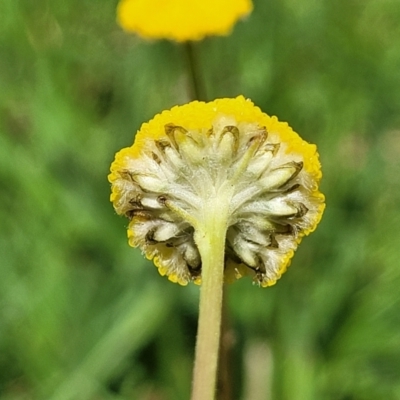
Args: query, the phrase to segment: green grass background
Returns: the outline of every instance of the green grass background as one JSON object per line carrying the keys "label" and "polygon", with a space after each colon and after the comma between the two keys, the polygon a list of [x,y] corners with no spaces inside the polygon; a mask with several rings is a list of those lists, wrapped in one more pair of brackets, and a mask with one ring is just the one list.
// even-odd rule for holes
{"label": "green grass background", "polygon": [[[184,53],[180,46],[166,41],[148,42],[122,32],[115,22],[116,0],[1,0],[0,9],[0,399],[99,400],[183,400],[189,397],[197,318],[198,286],[180,287],[159,276],[155,267],[126,243],[126,220],[117,216],[109,202],[108,170],[116,151],[131,144],[140,124],[162,110],[189,101]],[[226,289],[229,312],[228,340],[233,346],[229,373],[234,400],[400,400],[400,2],[396,0],[256,0],[253,14],[236,26],[230,37],[210,38],[196,45],[196,53],[209,99],[245,95],[270,114],[290,123],[305,139],[318,145],[324,172],[322,188],[328,202],[324,218],[315,233],[303,241],[290,268],[276,286],[262,290],[244,278]]]}

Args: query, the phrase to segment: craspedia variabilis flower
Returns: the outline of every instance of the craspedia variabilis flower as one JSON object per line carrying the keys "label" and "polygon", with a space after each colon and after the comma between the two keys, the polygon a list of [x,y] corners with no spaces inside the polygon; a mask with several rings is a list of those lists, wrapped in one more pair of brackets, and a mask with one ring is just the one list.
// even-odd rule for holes
{"label": "craspedia variabilis flower", "polygon": [[117,213],[129,218],[128,236],[130,245],[141,248],[147,258],[152,259],[162,275],[167,275],[170,280],[184,285],[191,281],[201,283],[202,262],[196,243],[196,231],[201,230],[208,203],[229,208],[229,216],[226,226],[225,267],[225,280],[229,281],[247,274],[262,286],[271,286],[286,269],[302,237],[313,231],[320,220],[324,209],[324,197],[319,191],[319,182],[322,176],[316,146],[305,142],[287,124],[265,114],[249,100],[240,96],[233,99],[220,99],[207,103],[196,101],[164,111],[142,125],[136,136],[134,144],[117,152],[109,177],[112,187],[111,200]]}
{"label": "craspedia variabilis flower", "polygon": [[152,39],[167,39],[181,42],[191,40],[200,40],[209,35],[228,35],[237,21],[251,12],[252,8],[252,0],[151,0],[120,0],[117,11],[117,20],[124,30],[136,33],[145,38]]}

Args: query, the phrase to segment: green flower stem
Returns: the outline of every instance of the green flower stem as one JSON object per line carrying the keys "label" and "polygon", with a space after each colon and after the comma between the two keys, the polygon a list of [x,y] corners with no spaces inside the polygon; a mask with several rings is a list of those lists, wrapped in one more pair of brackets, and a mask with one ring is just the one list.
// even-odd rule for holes
{"label": "green flower stem", "polygon": [[184,50],[186,58],[187,68],[189,75],[189,85],[190,93],[189,93],[191,100],[207,101],[206,100],[205,88],[202,84],[201,70],[196,52],[196,44],[190,41],[189,41],[184,44]]}
{"label": "green flower stem", "polygon": [[200,293],[199,317],[192,390],[192,400],[214,400],[215,392],[221,329],[221,318],[223,290],[225,243],[228,215],[224,210],[228,210],[227,206],[223,207],[223,202],[213,202],[214,206],[205,207],[204,224],[196,231],[195,238],[202,260],[202,283]]}

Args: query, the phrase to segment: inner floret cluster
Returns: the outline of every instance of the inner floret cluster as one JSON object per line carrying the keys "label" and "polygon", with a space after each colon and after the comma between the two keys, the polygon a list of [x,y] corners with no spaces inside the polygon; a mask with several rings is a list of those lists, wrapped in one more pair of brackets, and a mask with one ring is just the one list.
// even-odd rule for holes
{"label": "inner floret cluster", "polygon": [[[142,136],[139,140],[140,148],[127,148],[118,153],[110,178],[113,188],[112,200],[117,213],[126,215],[130,221],[128,231],[129,243],[135,247],[140,247],[149,259],[153,259],[162,275],[167,275],[171,280],[185,285],[190,281],[201,283],[201,258],[196,245],[195,233],[201,226],[210,204],[214,207],[229,207],[229,217],[226,228],[225,263],[225,280],[250,274],[256,282],[263,286],[273,285],[286,269],[301,238],[313,230],[321,217],[324,199],[318,189],[320,175],[318,160],[310,164],[309,157],[311,145],[303,141],[292,131],[299,143],[307,145],[306,160],[299,145],[299,152],[294,152],[277,131],[259,123],[263,121],[242,121],[233,114],[220,113],[214,108],[215,115],[210,124],[199,128],[177,124],[166,115],[158,126],[163,130],[152,137]],[[310,170],[316,164],[318,171]],[[305,163],[311,165],[307,170]]]}

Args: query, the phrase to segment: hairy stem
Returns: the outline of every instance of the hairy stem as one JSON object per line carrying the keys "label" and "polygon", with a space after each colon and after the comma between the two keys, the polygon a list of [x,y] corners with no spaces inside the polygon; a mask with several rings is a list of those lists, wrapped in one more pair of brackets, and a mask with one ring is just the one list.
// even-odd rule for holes
{"label": "hairy stem", "polygon": [[219,349],[221,329],[221,316],[222,306],[225,248],[225,241],[227,225],[227,213],[223,211],[229,207],[216,207],[214,201],[214,206],[204,207],[207,211],[204,216],[205,222],[201,229],[196,232],[195,238],[202,260],[202,284],[200,292],[200,300],[198,329],[193,377],[192,400],[213,400],[215,396]]}

